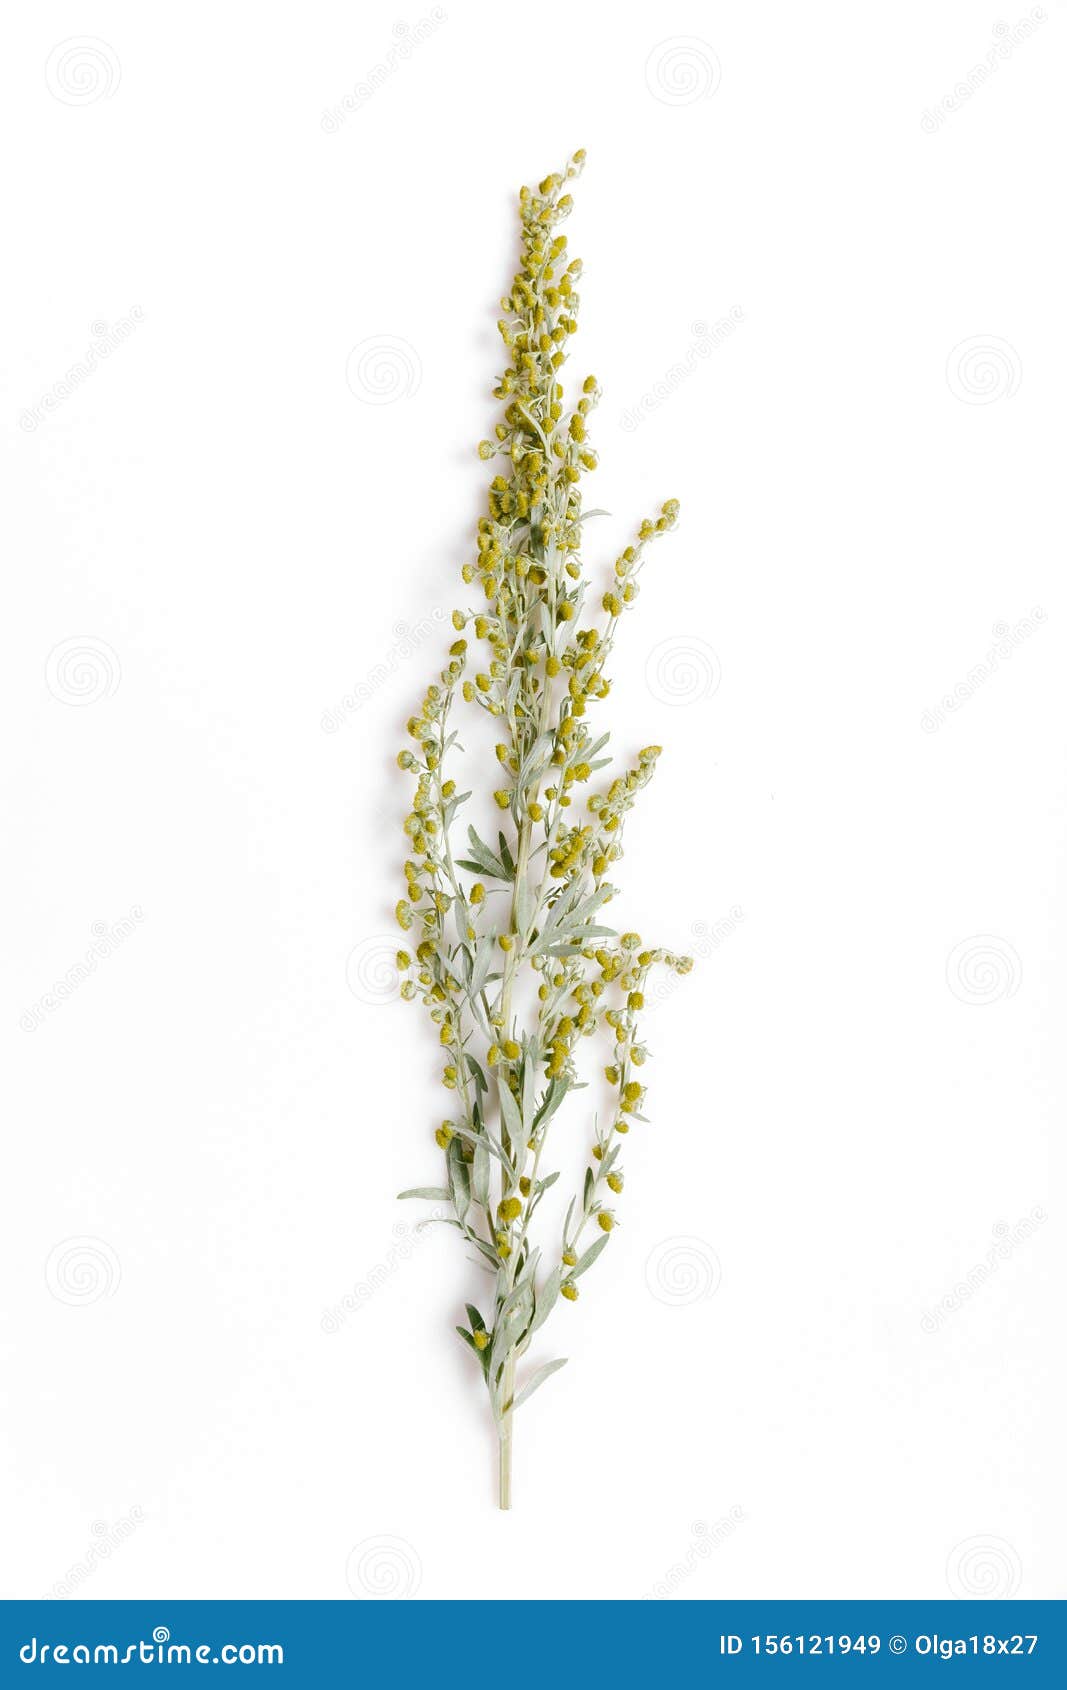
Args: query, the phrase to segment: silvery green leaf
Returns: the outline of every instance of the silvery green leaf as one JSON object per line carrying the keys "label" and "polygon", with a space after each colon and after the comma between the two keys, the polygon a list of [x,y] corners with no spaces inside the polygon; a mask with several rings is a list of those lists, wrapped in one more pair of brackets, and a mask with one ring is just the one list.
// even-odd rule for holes
{"label": "silvery green leaf", "polygon": [[416,1198],[438,1201],[451,1201],[451,1193],[443,1187],[419,1187],[405,1190],[398,1194],[397,1200]]}
{"label": "silvery green leaf", "polygon": [[538,1180],[534,1189],[539,1196],[546,1191],[558,1180],[560,1176],[558,1171],[554,1171],[543,1178]]}
{"label": "silvery green leaf", "polygon": [[510,851],[507,841],[503,832],[499,830],[498,837],[500,859],[506,870],[509,878],[514,878],[516,865]]}
{"label": "silvery green leaf", "polygon": [[583,1204],[585,1209],[588,1210],[594,1187],[594,1176],[591,1168],[586,1169],[583,1192]]}
{"label": "silvery green leaf", "polygon": [[554,1078],[550,1082],[544,1099],[534,1119],[533,1125],[536,1130],[544,1127],[559,1107],[570,1088],[567,1080],[563,1078]]}
{"label": "silvery green leaf", "polygon": [[528,1400],[540,1386],[566,1363],[567,1358],[560,1358],[540,1367],[515,1398],[512,1407],[514,1411]]}
{"label": "silvery green leaf", "polygon": [[494,942],[491,936],[486,935],[479,940],[473,965],[471,971],[468,988],[471,997],[477,997],[486,984],[494,953]]}
{"label": "silvery green leaf", "polygon": [[563,1237],[566,1239],[570,1226],[576,1199],[572,1197],[569,1204],[567,1211],[563,1229]]}
{"label": "silvery green leaf", "polygon": [[468,1303],[465,1307],[473,1331],[485,1331],[485,1321],[475,1306]]}
{"label": "silvery green leaf", "polygon": [[480,837],[472,826],[468,826],[468,837],[471,856],[474,860],[473,868],[476,873],[479,869],[495,878],[509,880],[514,871],[513,864],[509,870],[504,861],[495,855]]}
{"label": "silvery green leaf", "polygon": [[462,1157],[461,1142],[458,1137],[453,1137],[449,1143],[447,1165],[452,1188],[452,1198],[458,1218],[461,1222],[465,1221],[470,1205],[470,1180],[468,1167]]}
{"label": "silvery green leaf", "polygon": [[571,1272],[571,1278],[576,1279],[592,1265],[609,1241],[608,1233],[602,1233],[600,1237],[584,1252]]}
{"label": "silvery green leaf", "polygon": [[520,790],[531,784],[543,770],[547,763],[553,747],[554,737],[551,733],[544,733],[536,739],[521,764],[516,783]]}
{"label": "silvery green leaf", "polygon": [[474,1057],[468,1052],[464,1052],[463,1057],[470,1072],[480,1090],[485,1093],[488,1089],[488,1084],[484,1072]]}
{"label": "silvery green leaf", "polygon": [[512,1144],[522,1144],[524,1141],[521,1118],[518,1106],[506,1082],[502,1080],[499,1087],[499,1091],[502,1119]]}
{"label": "silvery green leaf", "polygon": [[547,1318],[558,1298],[564,1270],[558,1265],[549,1275],[540,1290],[536,1293],[534,1317],[530,1328],[531,1334],[537,1330]]}
{"label": "silvery green leaf", "polygon": [[490,1154],[485,1142],[479,1139],[475,1144],[472,1168],[471,1188],[474,1201],[484,1208],[489,1203]]}

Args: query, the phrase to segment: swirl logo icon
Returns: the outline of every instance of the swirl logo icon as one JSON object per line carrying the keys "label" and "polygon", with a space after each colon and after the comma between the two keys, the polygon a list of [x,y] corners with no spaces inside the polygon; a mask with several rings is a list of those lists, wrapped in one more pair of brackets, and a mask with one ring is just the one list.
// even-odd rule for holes
{"label": "swirl logo icon", "polygon": [[398,1000],[400,993],[399,973],[396,962],[397,944],[392,937],[380,935],[366,938],[356,945],[349,954],[346,965],[346,977],[349,989],[358,1000],[368,1005],[385,1005]]}
{"label": "swirl logo icon", "polygon": [[421,1583],[422,1569],[418,1554],[408,1541],[399,1537],[383,1535],[364,1539],[352,1549],[346,1562],[346,1582],[356,1598],[401,1599],[414,1597]]}
{"label": "swirl logo icon", "polygon": [[995,1536],[975,1536],[958,1543],[950,1553],[946,1566],[946,1576],[949,1588],[956,1596],[964,1598],[995,1599],[1013,1597],[1021,1581],[1022,1569],[1019,1557],[1013,1546],[1003,1539]]}
{"label": "swirl logo icon", "polygon": [[49,1291],[59,1301],[72,1306],[87,1306],[114,1295],[121,1279],[121,1268],[117,1255],[109,1244],[97,1237],[74,1237],[63,1241],[52,1250],[46,1264],[45,1275]]}
{"label": "swirl logo icon", "polygon": [[75,37],[64,41],[53,48],[46,63],[46,80],[49,91],[58,101],[73,106],[85,106],[110,97],[117,91],[121,78],[121,67],[114,50],[105,42],[93,37]]}
{"label": "swirl logo icon", "polygon": [[49,690],[59,702],[73,706],[85,706],[109,697],[117,691],[121,678],[121,667],[117,654],[106,642],[98,638],[80,636],[63,641],[52,650],[47,661],[46,678]]}
{"label": "swirl logo icon", "polygon": [[722,1282],[722,1268],[716,1252],[706,1240],[690,1236],[679,1236],[662,1241],[650,1254],[646,1262],[645,1277],[648,1290],[659,1302],[676,1307],[689,1306],[712,1297]]}
{"label": "swirl logo icon", "polygon": [[950,989],[961,1002],[972,1005],[984,1006],[1015,995],[1021,982],[1023,964],[1013,946],[1004,939],[990,935],[975,935],[960,942],[951,952],[946,965],[946,978]]}
{"label": "swirl logo icon", "polygon": [[964,403],[982,405],[1013,396],[1022,380],[1022,365],[1017,351],[1005,340],[992,336],[976,336],[959,343],[950,353],[946,365],[946,379],[951,392]]}
{"label": "swirl logo icon", "polygon": [[682,635],[671,637],[658,643],[651,651],[646,662],[646,683],[654,698],[673,707],[692,704],[712,696],[718,689],[721,679],[721,665],[717,655],[710,645],[694,636]]}
{"label": "swirl logo icon", "polygon": [[721,82],[721,66],[717,55],[707,42],[695,37],[678,36],[663,40],[654,47],[646,62],[645,77],[649,92],[662,103],[672,106],[689,105],[713,95]]}
{"label": "swirl logo icon", "polygon": [[407,341],[399,337],[382,335],[365,339],[352,348],[346,363],[346,380],[353,395],[363,403],[383,405],[414,396],[420,386],[422,374],[421,362],[415,348]]}

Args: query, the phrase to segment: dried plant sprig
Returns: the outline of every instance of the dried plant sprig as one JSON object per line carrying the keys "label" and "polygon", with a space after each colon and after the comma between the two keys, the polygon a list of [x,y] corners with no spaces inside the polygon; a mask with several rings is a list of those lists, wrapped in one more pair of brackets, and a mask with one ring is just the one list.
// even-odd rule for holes
{"label": "dried plant sprig", "polygon": [[[621,617],[637,596],[647,546],[676,524],[678,501],[668,500],[619,555],[594,621],[581,625],[587,590],[579,555],[584,520],[580,480],[597,465],[587,427],[601,390],[591,374],[568,409],[559,375],[579,313],[580,260],[567,261],[567,239],[556,231],[573,206],[565,185],[580,174],[585,154],[579,150],[561,172],[520,193],[521,259],[498,326],[511,360],[493,394],[505,407],[493,439],[480,442],[479,456],[497,465],[477,535],[477,559],[462,566],[463,581],[482,588],[485,610],[456,609],[448,661],[407,726],[415,748],[400,751],[398,763],[416,776],[415,797],[403,827],[409,843],[406,893],[395,910],[401,929],[413,932],[412,949],[398,951],[402,997],[425,1003],[444,1051],[443,1084],[452,1096],[449,1116],[433,1132],[445,1160],[445,1184],[402,1193],[449,1203],[449,1217],[494,1279],[489,1316],[466,1304],[468,1325],[456,1328],[479,1361],[499,1434],[499,1506],[510,1507],[514,1412],[564,1361],[542,1365],[517,1391],[516,1364],[558,1301],[578,1299],[578,1282],[604,1249],[617,1220],[611,1199],[622,1191],[621,1140],[643,1116],[645,1047],[637,1031],[647,975],[657,964],[684,974],[692,961],[603,924],[627,814],[654,771],[661,747],[646,745],[629,768],[576,804],[580,792],[607,763],[608,736],[589,727],[589,708],[609,695],[605,668]],[[597,1128],[582,1186],[569,1203],[558,1246],[536,1246],[531,1228],[545,1193],[560,1176],[542,1161],[551,1127],[567,1094],[579,1086],[578,1043],[605,1026],[614,1035],[614,1056],[604,1072],[613,1095],[607,1123]],[[452,833],[459,808],[472,796],[444,774],[447,755],[458,745],[451,712],[460,701],[499,723],[492,796],[502,818],[495,847],[468,826],[464,856],[453,856]],[[522,968],[538,977],[536,1000],[524,1022],[512,1002]]]}

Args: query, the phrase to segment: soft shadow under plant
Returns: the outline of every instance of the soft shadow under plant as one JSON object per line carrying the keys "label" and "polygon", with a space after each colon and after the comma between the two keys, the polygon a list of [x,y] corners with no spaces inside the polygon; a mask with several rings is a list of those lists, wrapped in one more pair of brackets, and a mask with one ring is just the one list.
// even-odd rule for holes
{"label": "soft shadow under plant", "polygon": [[[642,1115],[646,1054],[638,1029],[648,973],[658,965],[687,973],[692,959],[647,946],[636,932],[618,932],[605,920],[628,811],[654,771],[661,747],[645,746],[625,771],[598,781],[609,736],[591,724],[610,689],[605,669],[621,618],[635,601],[648,545],[675,525],[679,505],[669,499],[623,550],[594,614],[588,611],[580,555],[584,524],[581,477],[597,466],[587,430],[600,390],[592,375],[569,406],[559,377],[577,321],[581,267],[556,229],[573,207],[564,185],[581,172],[585,153],[577,152],[563,170],[519,194],[522,259],[498,324],[510,362],[494,392],[504,415],[478,454],[497,466],[477,535],[477,559],[462,566],[463,582],[482,589],[484,610],[456,609],[448,661],[407,726],[415,748],[401,751],[398,764],[417,778],[407,820],[407,890],[396,911],[413,949],[398,952],[403,997],[425,1003],[440,1042],[450,1114],[433,1133],[444,1160],[444,1183],[402,1193],[449,1204],[449,1216],[490,1276],[482,1308],[466,1304],[467,1324],[457,1328],[484,1376],[499,1437],[499,1506],[510,1508],[513,1424],[516,1411],[564,1361],[550,1360],[519,1384],[516,1365],[559,1301],[579,1298],[579,1281],[605,1249],[616,1222],[614,1200],[623,1190],[622,1141]],[[569,1093],[580,1088],[579,1056],[594,1051],[593,1034],[607,1028],[615,1044],[604,1069],[612,1106],[594,1127],[588,1165],[557,1236],[537,1224],[542,1198],[560,1176],[545,1163],[550,1132]],[[459,812],[472,796],[446,774],[462,705],[491,717],[499,739],[486,789],[500,813],[495,843],[468,826],[464,844],[453,846]],[[521,981],[533,977],[529,1011],[522,1009]]]}

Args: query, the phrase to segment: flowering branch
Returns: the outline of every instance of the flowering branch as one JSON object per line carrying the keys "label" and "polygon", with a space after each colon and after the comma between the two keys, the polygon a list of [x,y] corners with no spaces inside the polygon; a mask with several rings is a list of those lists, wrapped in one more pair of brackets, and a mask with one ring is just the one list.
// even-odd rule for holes
{"label": "flowering branch", "polygon": [[[608,736],[591,730],[587,712],[611,690],[605,672],[620,619],[636,599],[647,546],[676,523],[678,502],[670,499],[623,550],[592,625],[580,627],[587,592],[579,557],[584,520],[579,484],[597,462],[586,433],[600,390],[590,375],[569,411],[558,375],[578,322],[580,260],[566,261],[567,238],[555,231],[573,207],[564,185],[580,174],[585,153],[577,152],[562,172],[519,194],[522,258],[498,326],[511,360],[493,394],[505,407],[493,439],[479,444],[480,458],[500,462],[477,533],[477,560],[463,565],[463,581],[482,587],[485,611],[455,610],[448,662],[407,727],[417,749],[400,751],[399,765],[416,776],[415,796],[404,826],[411,854],[405,864],[407,895],[396,905],[399,925],[416,933],[413,951],[398,952],[403,997],[425,1003],[444,1049],[443,1081],[455,1104],[433,1135],[444,1154],[446,1184],[402,1193],[450,1203],[449,1218],[494,1278],[488,1319],[471,1303],[459,1332],[480,1363],[498,1430],[500,1507],[510,1507],[513,1420],[516,1410],[563,1361],[545,1364],[516,1392],[516,1365],[560,1298],[576,1301],[579,1280],[605,1248],[617,1220],[610,1198],[622,1192],[621,1140],[643,1115],[645,1047],[637,1031],[647,975],[658,964],[685,974],[692,959],[645,947],[637,933],[618,933],[602,919],[615,890],[607,878],[622,853],[623,821],[652,775],[661,747],[645,746],[632,766],[586,797],[584,819],[572,814],[578,792],[606,765]],[[577,1046],[604,1025],[614,1034],[614,1058],[604,1071],[615,1096],[608,1124],[597,1129],[583,1183],[567,1209],[559,1244],[544,1253],[530,1230],[544,1195],[560,1176],[542,1171],[549,1130],[567,1094],[579,1086]],[[457,812],[471,796],[443,773],[457,739],[449,719],[458,700],[486,714],[498,726],[496,803],[503,823],[494,846],[468,826],[465,855],[454,859],[451,841]],[[516,987],[525,968],[538,977],[536,1004],[524,1018],[514,1007]],[[471,632],[486,654],[476,663],[464,635]]]}

